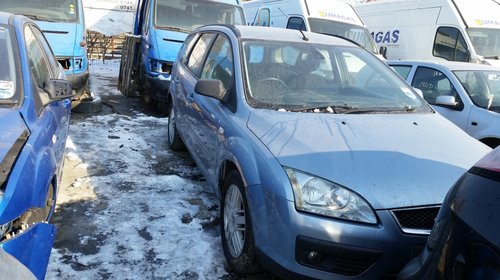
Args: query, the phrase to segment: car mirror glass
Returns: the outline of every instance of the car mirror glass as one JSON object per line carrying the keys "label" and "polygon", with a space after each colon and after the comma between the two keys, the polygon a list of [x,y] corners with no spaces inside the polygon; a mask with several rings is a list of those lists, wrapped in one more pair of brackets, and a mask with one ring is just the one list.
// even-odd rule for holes
{"label": "car mirror glass", "polygon": [[226,90],[223,84],[220,80],[210,79],[206,79],[204,80],[200,80],[196,83],[195,88],[195,92],[199,94],[215,98],[219,100],[223,100],[226,92]]}

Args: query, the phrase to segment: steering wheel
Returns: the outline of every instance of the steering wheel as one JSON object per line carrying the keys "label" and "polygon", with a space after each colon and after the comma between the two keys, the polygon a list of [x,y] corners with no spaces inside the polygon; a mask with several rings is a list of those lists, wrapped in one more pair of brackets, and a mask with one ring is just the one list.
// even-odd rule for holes
{"label": "steering wheel", "polygon": [[270,78],[265,78],[258,81],[258,83],[264,82],[268,83],[269,82],[275,82],[284,87],[287,89],[288,89],[292,88],[282,80],[278,78],[272,77],[268,77]]}

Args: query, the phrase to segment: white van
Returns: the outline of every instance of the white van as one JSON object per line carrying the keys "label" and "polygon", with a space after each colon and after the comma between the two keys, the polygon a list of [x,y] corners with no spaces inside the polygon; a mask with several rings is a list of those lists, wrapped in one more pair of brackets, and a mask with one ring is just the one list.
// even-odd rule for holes
{"label": "white van", "polygon": [[432,60],[439,59],[454,61],[463,61],[496,65],[500,65],[500,6],[492,0],[422,0],[416,1],[387,0],[363,3],[355,5],[354,7],[365,23],[378,46],[383,46],[387,48],[387,60],[407,59]]}
{"label": "white van", "polygon": [[378,54],[377,48],[368,30],[351,5],[343,1],[331,0],[327,1],[323,0],[254,0],[252,1],[242,2],[246,17],[246,21],[248,25],[276,27],[301,30],[340,36],[350,39],[374,54]]}

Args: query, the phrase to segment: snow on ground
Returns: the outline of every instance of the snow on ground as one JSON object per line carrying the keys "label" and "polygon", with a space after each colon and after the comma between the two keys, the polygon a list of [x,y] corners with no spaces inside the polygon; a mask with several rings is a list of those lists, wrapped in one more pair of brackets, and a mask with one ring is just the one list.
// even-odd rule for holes
{"label": "snow on ground", "polygon": [[[57,208],[54,218],[58,230],[56,243],[51,255],[46,279],[228,279],[228,274],[225,270],[217,223],[217,199],[194,165],[170,153],[165,142],[167,119],[134,112],[123,114],[112,113],[90,116],[73,116],[68,142],[63,183],[58,197]],[[118,63],[106,64],[94,61],[91,71],[91,91],[97,95],[118,95],[115,82],[118,71]]]}

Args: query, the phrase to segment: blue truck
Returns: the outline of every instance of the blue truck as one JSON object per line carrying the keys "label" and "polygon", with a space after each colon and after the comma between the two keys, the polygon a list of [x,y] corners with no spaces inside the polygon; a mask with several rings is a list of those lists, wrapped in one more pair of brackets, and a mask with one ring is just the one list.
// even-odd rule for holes
{"label": "blue truck", "polygon": [[[65,71],[66,76],[72,87],[76,92],[74,99],[76,101],[87,98],[89,73],[87,53],[85,23],[83,6],[81,0],[1,0],[0,3],[0,10],[14,14],[21,14],[31,19],[40,27],[48,41],[58,61],[62,66]],[[79,102],[74,102],[74,105]]]}
{"label": "blue truck", "polygon": [[147,103],[156,104],[159,111],[166,111],[167,94],[170,83],[172,66],[183,43],[189,33],[196,28],[203,25],[220,23],[224,24],[245,25],[244,13],[239,0],[139,0],[136,9],[133,34],[127,34],[125,39],[119,75],[118,88],[124,95],[132,96],[139,92]]}
{"label": "blue truck", "polygon": [[[69,130],[71,107],[71,99],[75,94],[65,77],[64,70],[57,61],[41,30],[29,19],[23,16],[0,12],[0,97],[0,247],[24,265],[39,279],[44,279],[45,274],[55,236],[55,226],[49,222],[55,207],[57,192],[61,178],[66,142]],[[0,279],[7,279],[5,275],[0,274]]]}

